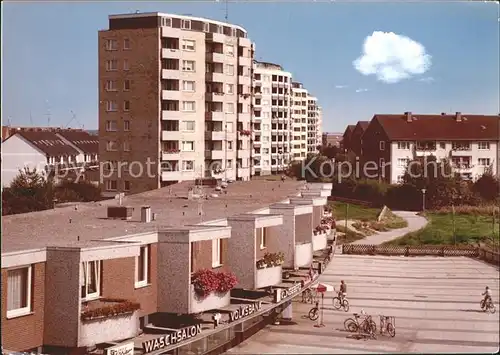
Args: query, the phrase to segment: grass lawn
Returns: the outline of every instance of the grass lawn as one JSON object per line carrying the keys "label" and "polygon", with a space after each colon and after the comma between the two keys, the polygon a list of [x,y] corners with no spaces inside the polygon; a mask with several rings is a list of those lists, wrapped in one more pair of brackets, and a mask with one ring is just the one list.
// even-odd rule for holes
{"label": "grass lawn", "polygon": [[353,204],[349,204],[346,211],[346,203],[336,201],[331,205],[333,210],[333,215],[336,220],[346,220],[346,213],[347,211],[347,217],[349,220],[372,221],[376,221],[379,214],[381,210],[377,208],[371,208]]}
{"label": "grass lawn", "polygon": [[[407,245],[430,244],[436,245],[445,244],[454,244],[455,239],[453,233],[453,218],[452,214],[444,214],[428,213],[427,216],[429,222],[427,226],[421,230],[410,233],[402,237],[386,243],[390,245]],[[486,242],[492,238],[498,241],[499,237],[499,230],[498,219],[495,220],[496,224],[493,230],[493,218],[491,215],[467,214],[455,214],[455,232],[457,244],[476,244],[479,242]]]}
{"label": "grass lawn", "polygon": [[346,234],[346,230],[345,226],[336,225],[336,231],[345,234],[342,236],[338,236],[337,243],[337,245],[347,244],[365,238],[366,236],[360,233],[353,231],[349,229],[347,231],[347,236]]}

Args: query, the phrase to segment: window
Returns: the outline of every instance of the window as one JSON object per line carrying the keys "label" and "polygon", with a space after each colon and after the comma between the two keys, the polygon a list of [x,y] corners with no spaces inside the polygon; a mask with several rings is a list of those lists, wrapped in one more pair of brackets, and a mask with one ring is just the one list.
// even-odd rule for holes
{"label": "window", "polygon": [[116,101],[106,101],[106,111],[110,112],[117,111],[117,105]]}
{"label": "window", "polygon": [[131,150],[130,146],[130,142],[126,141],[124,141],[123,144],[123,150],[125,151],[129,151]]}
{"label": "window", "polygon": [[190,40],[184,39],[182,42],[182,49],[185,51],[195,51],[195,46],[196,42],[194,40]]}
{"label": "window", "polygon": [[232,45],[226,45],[226,55],[233,57],[234,57],[234,46]]}
{"label": "window", "polygon": [[123,62],[123,69],[124,71],[128,71],[130,69],[129,64],[128,58],[127,60],[126,58]]}
{"label": "window", "polygon": [[182,70],[185,71],[190,72],[194,72],[195,70],[195,61],[189,60],[183,60],[182,65]]}
{"label": "window", "polygon": [[101,282],[101,261],[91,261],[87,262],[81,262],[81,297],[82,301],[86,301],[99,298],[100,294]]}
{"label": "window", "polygon": [[130,131],[130,121],[128,120],[124,120],[124,131]]}
{"label": "window", "polygon": [[227,75],[234,75],[234,65],[228,64],[226,64],[225,69],[226,76]]}
{"label": "window", "polygon": [[118,68],[118,64],[117,60],[107,60],[106,63],[106,70],[109,71],[116,71]]}
{"label": "window", "polygon": [[481,166],[489,166],[490,164],[490,158],[479,158],[478,160],[478,164]]}
{"label": "window", "polygon": [[446,143],[445,142],[441,142],[439,143],[440,149],[445,149],[446,147]]}
{"label": "window", "polygon": [[490,148],[490,143],[488,142],[478,142],[478,149],[483,150],[489,150]]}
{"label": "window", "polygon": [[410,143],[408,142],[398,142],[397,145],[398,145],[398,149],[403,150],[409,150],[410,148]]}
{"label": "window", "polygon": [[184,29],[190,30],[191,28],[191,21],[189,20],[181,20],[181,28]]}
{"label": "window", "polygon": [[106,150],[109,151],[117,151],[117,145],[115,141],[108,141],[107,143]]}
{"label": "window", "polygon": [[115,131],[117,131],[117,122],[115,121],[106,121],[106,131],[110,132]]}
{"label": "window", "polygon": [[381,169],[384,169],[385,168],[384,164],[385,166],[385,162],[384,158],[380,158],[379,161],[379,165]]}
{"label": "window", "polygon": [[110,51],[119,49],[118,48],[118,44],[117,40],[113,39],[107,39],[106,42],[106,50]]}
{"label": "window", "polygon": [[26,266],[13,269],[7,271],[7,318],[16,317],[28,314],[31,312],[31,301],[32,279],[32,266]]}
{"label": "window", "polygon": [[126,38],[125,38],[123,42],[123,49],[127,50],[131,48],[130,45],[130,39]]}
{"label": "window", "polygon": [[131,187],[130,181],[124,181],[124,191],[130,191],[130,185]]}
{"label": "window", "polygon": [[182,83],[182,90],[185,91],[190,92],[194,92],[195,90],[195,81],[187,81],[185,79]]}
{"label": "window", "polygon": [[222,260],[221,256],[222,248],[222,239],[215,239],[213,240],[212,241],[212,267],[218,267],[222,265]]}
{"label": "window", "polygon": [[407,158],[398,158],[398,167],[402,167],[404,168],[408,165],[409,161],[409,159]]}
{"label": "window", "polygon": [[227,160],[226,164],[226,168],[228,169],[232,169],[233,167],[233,160]]}
{"label": "window", "polygon": [[125,99],[123,106],[123,110],[125,111],[129,111],[130,109],[130,101],[126,100]]}
{"label": "window", "polygon": [[267,247],[267,233],[268,229],[264,227],[265,228],[261,228],[260,239],[260,249],[263,249]]}
{"label": "window", "polygon": [[237,32],[236,28],[232,28],[231,31],[232,29],[232,35],[233,37],[237,37]]}
{"label": "window", "polygon": [[150,245],[140,246],[140,255],[134,259],[136,264],[135,271],[136,269],[135,276],[135,288],[147,286],[149,280],[150,268]]}
{"label": "window", "polygon": [[217,27],[217,33],[219,34],[223,34],[223,26],[219,25]]}
{"label": "window", "polygon": [[385,141],[381,141],[380,140],[379,145],[380,150],[385,150]]}
{"label": "window", "polygon": [[234,84],[226,84],[226,93],[229,94],[234,94]]}
{"label": "window", "polygon": [[234,103],[227,103],[226,106],[226,113],[234,113]]}
{"label": "window", "polygon": [[186,112],[194,112],[195,110],[195,102],[193,101],[183,101],[182,104],[182,110]]}
{"label": "window", "polygon": [[190,152],[194,151],[194,141],[183,141],[182,144],[182,151]]}
{"label": "window", "polygon": [[227,141],[227,149],[229,150],[233,150],[233,142],[231,141]]}
{"label": "window", "polygon": [[183,169],[183,171],[194,171],[194,161],[183,161],[182,167]]}
{"label": "window", "polygon": [[116,191],[117,189],[117,181],[115,180],[107,180],[105,184],[106,190],[109,191]]}
{"label": "window", "polygon": [[208,23],[203,23],[203,28],[204,32],[210,32],[210,24]]}
{"label": "window", "polygon": [[234,127],[233,122],[227,122],[226,125],[226,129],[228,133],[230,133],[234,132]]}
{"label": "window", "polygon": [[105,90],[108,91],[117,91],[116,81],[112,80],[107,80],[105,84]]}
{"label": "window", "polygon": [[130,80],[125,80],[124,82],[124,86],[123,90],[125,91],[129,91],[130,89]]}
{"label": "window", "polygon": [[182,124],[183,131],[195,131],[195,121],[183,121]]}
{"label": "window", "polygon": [[400,183],[404,183],[404,175],[398,175],[397,178],[397,182]]}
{"label": "window", "polygon": [[162,18],[162,26],[171,27],[172,27],[172,19],[170,18],[164,18],[166,17]]}

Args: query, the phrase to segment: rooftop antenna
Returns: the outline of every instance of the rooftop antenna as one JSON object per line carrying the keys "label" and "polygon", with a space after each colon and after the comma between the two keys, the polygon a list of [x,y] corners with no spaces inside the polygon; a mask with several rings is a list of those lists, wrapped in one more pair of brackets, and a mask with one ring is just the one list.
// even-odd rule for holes
{"label": "rooftop antenna", "polygon": [[11,122],[12,116],[9,115],[7,121],[7,126],[10,127],[11,126]]}
{"label": "rooftop antenna", "polygon": [[33,126],[32,111],[30,108],[30,125]]}
{"label": "rooftop antenna", "polygon": [[225,21],[227,24],[228,20],[228,0],[225,0]]}
{"label": "rooftop antenna", "polygon": [[51,118],[51,114],[49,102],[48,100],[45,100],[47,112],[46,114],[47,118],[47,124],[49,128],[50,126]]}

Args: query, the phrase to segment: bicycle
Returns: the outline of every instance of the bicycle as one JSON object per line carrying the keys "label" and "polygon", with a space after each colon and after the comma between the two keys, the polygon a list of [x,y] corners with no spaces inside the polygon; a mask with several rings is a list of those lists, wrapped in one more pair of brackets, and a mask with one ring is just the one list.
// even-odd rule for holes
{"label": "bicycle", "polygon": [[362,332],[371,336],[374,337],[376,333],[376,323],[372,319],[371,315],[366,315],[365,318],[361,324],[357,320],[363,315],[357,313],[353,313],[355,319],[349,318],[344,322],[344,327],[347,331],[352,332]]}
{"label": "bicycle", "polygon": [[343,306],[344,311],[347,312],[348,312],[350,306],[348,300],[344,297],[341,298],[338,293],[338,295],[334,297],[333,296],[332,303],[333,301],[333,305],[336,310],[340,310]]}
{"label": "bicycle", "polygon": [[319,315],[319,303],[320,302],[316,301],[315,305],[309,312],[308,316],[310,320],[314,321],[318,319]]}
{"label": "bicycle", "polygon": [[491,298],[488,298],[488,300],[486,303],[483,298],[483,300],[481,300],[480,305],[481,309],[485,312],[489,311],[489,312],[493,314],[496,312],[496,308]]}
{"label": "bicycle", "polygon": [[391,316],[386,316],[380,315],[380,334],[384,334],[386,331],[391,337],[395,337],[396,333],[395,326],[395,317]]}
{"label": "bicycle", "polygon": [[305,303],[309,303],[313,304],[316,300],[317,294],[316,296],[316,292],[314,292],[310,289],[307,289],[302,292],[302,302]]}

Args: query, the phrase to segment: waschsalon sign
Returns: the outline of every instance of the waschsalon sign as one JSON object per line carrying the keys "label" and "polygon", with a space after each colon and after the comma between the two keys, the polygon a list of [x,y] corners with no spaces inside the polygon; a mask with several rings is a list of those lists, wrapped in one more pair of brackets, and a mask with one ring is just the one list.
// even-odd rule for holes
{"label": "waschsalon sign", "polygon": [[143,342],[143,348],[146,353],[162,349],[168,346],[176,344],[188,339],[196,336],[201,333],[202,329],[201,324],[191,326],[180,329],[175,332],[168,334],[162,336],[158,338]]}

